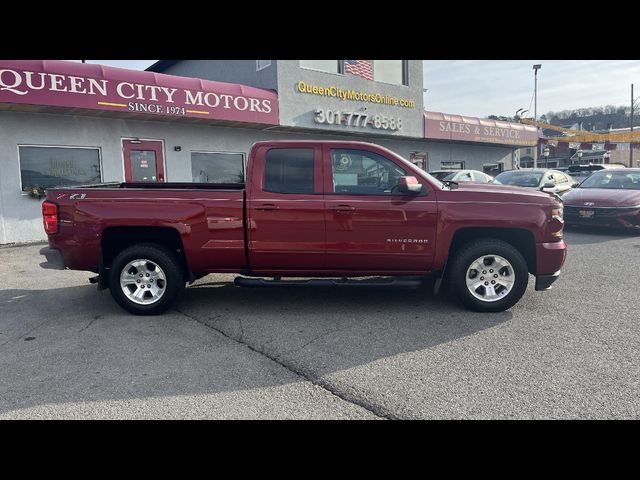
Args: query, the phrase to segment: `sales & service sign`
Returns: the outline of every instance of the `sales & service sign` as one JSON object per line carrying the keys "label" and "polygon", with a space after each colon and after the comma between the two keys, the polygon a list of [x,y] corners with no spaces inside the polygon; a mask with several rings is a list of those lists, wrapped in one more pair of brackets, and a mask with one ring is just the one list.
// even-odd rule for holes
{"label": "sales & service sign", "polygon": [[485,119],[444,114],[437,112],[425,112],[425,138],[432,139],[453,140],[516,146],[532,146],[537,144],[538,138],[535,127],[511,122],[501,122]]}

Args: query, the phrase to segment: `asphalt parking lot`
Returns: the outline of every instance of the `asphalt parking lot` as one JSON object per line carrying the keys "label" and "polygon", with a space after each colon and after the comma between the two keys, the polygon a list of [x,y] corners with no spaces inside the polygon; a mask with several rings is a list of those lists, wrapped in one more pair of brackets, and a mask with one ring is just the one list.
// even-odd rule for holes
{"label": "asphalt parking lot", "polygon": [[41,269],[40,245],[0,248],[0,418],[118,418],[306,419],[577,418],[640,418],[640,281],[640,234],[580,230],[567,231],[568,257],[561,277],[550,292],[534,292],[532,276],[526,296],[512,310],[496,314],[474,314],[463,309],[445,294],[435,298],[428,287],[420,290],[350,289],[245,289],[233,286],[231,275],[210,275],[188,288],[174,311],[159,317],[134,317],[119,309],[107,291],[98,292],[87,281],[89,273]]}

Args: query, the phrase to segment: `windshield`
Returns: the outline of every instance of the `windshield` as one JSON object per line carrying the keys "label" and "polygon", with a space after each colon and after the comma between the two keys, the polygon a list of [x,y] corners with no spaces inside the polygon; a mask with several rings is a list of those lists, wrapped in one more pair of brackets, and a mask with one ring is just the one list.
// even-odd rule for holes
{"label": "windshield", "polygon": [[501,173],[495,177],[495,181],[503,184],[527,187],[536,187],[538,186],[543,175],[543,172],[515,171],[509,171]]}
{"label": "windshield", "polygon": [[604,172],[594,173],[581,184],[579,188],[591,188],[614,189],[625,189],[640,190],[640,172],[608,171]]}
{"label": "windshield", "polygon": [[586,166],[572,166],[568,167],[568,172],[571,174],[575,174],[579,172],[586,172],[591,173],[597,171],[599,171],[605,169],[605,167],[598,165],[590,165]]}

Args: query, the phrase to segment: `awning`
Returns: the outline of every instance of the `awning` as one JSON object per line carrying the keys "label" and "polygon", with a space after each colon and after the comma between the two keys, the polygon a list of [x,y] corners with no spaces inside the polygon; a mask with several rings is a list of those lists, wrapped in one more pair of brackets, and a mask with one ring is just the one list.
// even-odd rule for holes
{"label": "awning", "polygon": [[424,112],[424,118],[425,138],[436,140],[445,140],[496,144],[516,147],[533,146],[537,144],[538,138],[535,126],[526,125],[518,123],[506,122],[435,112]]}
{"label": "awning", "polygon": [[120,112],[123,116],[150,117],[166,120],[178,120],[182,118],[191,118],[219,123],[223,121],[256,124],[279,125],[278,97],[275,91],[234,84],[98,65],[64,61],[36,60],[18,61],[0,60],[0,110],[17,109],[10,106],[25,105],[21,110],[31,111],[35,109],[25,106],[69,108],[70,112],[99,111]]}

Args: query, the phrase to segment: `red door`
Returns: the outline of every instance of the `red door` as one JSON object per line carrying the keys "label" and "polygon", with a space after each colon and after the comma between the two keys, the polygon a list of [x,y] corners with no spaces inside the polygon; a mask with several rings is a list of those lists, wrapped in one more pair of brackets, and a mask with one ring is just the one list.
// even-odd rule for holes
{"label": "red door", "polygon": [[384,151],[346,145],[342,148],[338,144],[324,146],[323,167],[325,174],[325,201],[327,269],[377,273],[394,272],[423,272],[429,269],[433,261],[436,235],[437,205],[434,193],[425,186],[423,193],[418,195],[402,194],[394,190],[400,176],[415,176],[421,181],[417,173],[404,163],[392,158]]}
{"label": "red door", "polygon": [[125,182],[165,182],[163,147],[163,142],[158,140],[123,140],[124,167],[125,175]]}
{"label": "red door", "polygon": [[254,160],[250,164],[247,198],[247,218],[250,264],[253,272],[311,272],[323,270],[325,261],[325,228],[321,147],[312,143],[283,144],[276,147],[263,146],[256,149]]}

